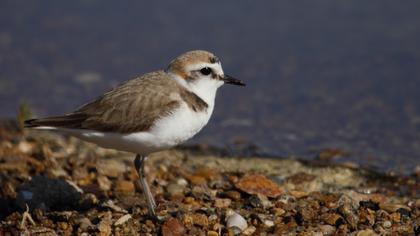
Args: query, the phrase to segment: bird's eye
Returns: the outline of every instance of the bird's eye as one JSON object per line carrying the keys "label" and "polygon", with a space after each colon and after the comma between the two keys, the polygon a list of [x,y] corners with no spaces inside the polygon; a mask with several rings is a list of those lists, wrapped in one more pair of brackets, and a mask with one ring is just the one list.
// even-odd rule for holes
{"label": "bird's eye", "polygon": [[206,75],[208,75],[212,73],[212,69],[209,68],[209,67],[205,67],[200,70],[201,74]]}

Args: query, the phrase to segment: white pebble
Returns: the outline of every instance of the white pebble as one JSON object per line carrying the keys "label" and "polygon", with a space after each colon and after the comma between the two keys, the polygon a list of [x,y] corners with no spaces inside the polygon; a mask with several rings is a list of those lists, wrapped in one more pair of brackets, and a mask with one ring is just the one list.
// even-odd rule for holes
{"label": "white pebble", "polygon": [[231,210],[227,212],[227,216],[228,216],[226,220],[227,222],[227,226],[228,228],[232,228],[235,233],[235,234],[239,234],[245,230],[248,226],[246,220],[239,214]]}
{"label": "white pebble", "polygon": [[128,220],[132,218],[133,217],[129,214],[126,214],[124,215],[117,220],[114,224],[116,226],[121,225],[128,221]]}

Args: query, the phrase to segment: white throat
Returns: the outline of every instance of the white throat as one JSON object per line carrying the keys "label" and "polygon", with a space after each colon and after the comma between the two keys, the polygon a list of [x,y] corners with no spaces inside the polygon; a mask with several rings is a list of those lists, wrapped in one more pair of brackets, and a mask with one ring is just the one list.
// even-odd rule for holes
{"label": "white throat", "polygon": [[223,81],[208,78],[204,78],[198,79],[192,82],[188,82],[184,79],[175,74],[170,74],[172,78],[189,91],[194,93],[198,96],[204,101],[208,104],[209,108],[213,109],[217,90],[222,84],[223,86]]}

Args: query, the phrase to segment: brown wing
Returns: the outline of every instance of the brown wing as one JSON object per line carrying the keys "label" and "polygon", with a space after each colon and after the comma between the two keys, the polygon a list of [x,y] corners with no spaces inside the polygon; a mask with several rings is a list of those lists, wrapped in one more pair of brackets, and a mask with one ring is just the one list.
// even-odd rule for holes
{"label": "brown wing", "polygon": [[83,106],[74,112],[63,116],[29,120],[25,122],[25,127],[51,126],[56,127],[76,129],[87,129],[105,132],[117,132],[124,133],[146,131],[152,126],[155,120],[170,113],[174,109],[180,105],[180,97],[176,95],[180,88],[176,82],[168,77],[166,73],[162,71],[147,74],[139,78],[131,80],[121,85],[99,97],[95,100]]}

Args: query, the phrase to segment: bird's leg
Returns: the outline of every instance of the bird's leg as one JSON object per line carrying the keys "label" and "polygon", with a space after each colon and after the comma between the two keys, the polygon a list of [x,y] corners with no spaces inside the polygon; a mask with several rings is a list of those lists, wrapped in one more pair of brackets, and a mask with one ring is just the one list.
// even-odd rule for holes
{"label": "bird's leg", "polygon": [[146,178],[144,169],[145,161],[147,160],[147,156],[136,155],[136,157],[134,163],[137,171],[139,175],[139,181],[142,187],[146,198],[149,215],[154,218],[156,218],[155,209],[157,205],[156,204],[153,196],[151,192]]}

